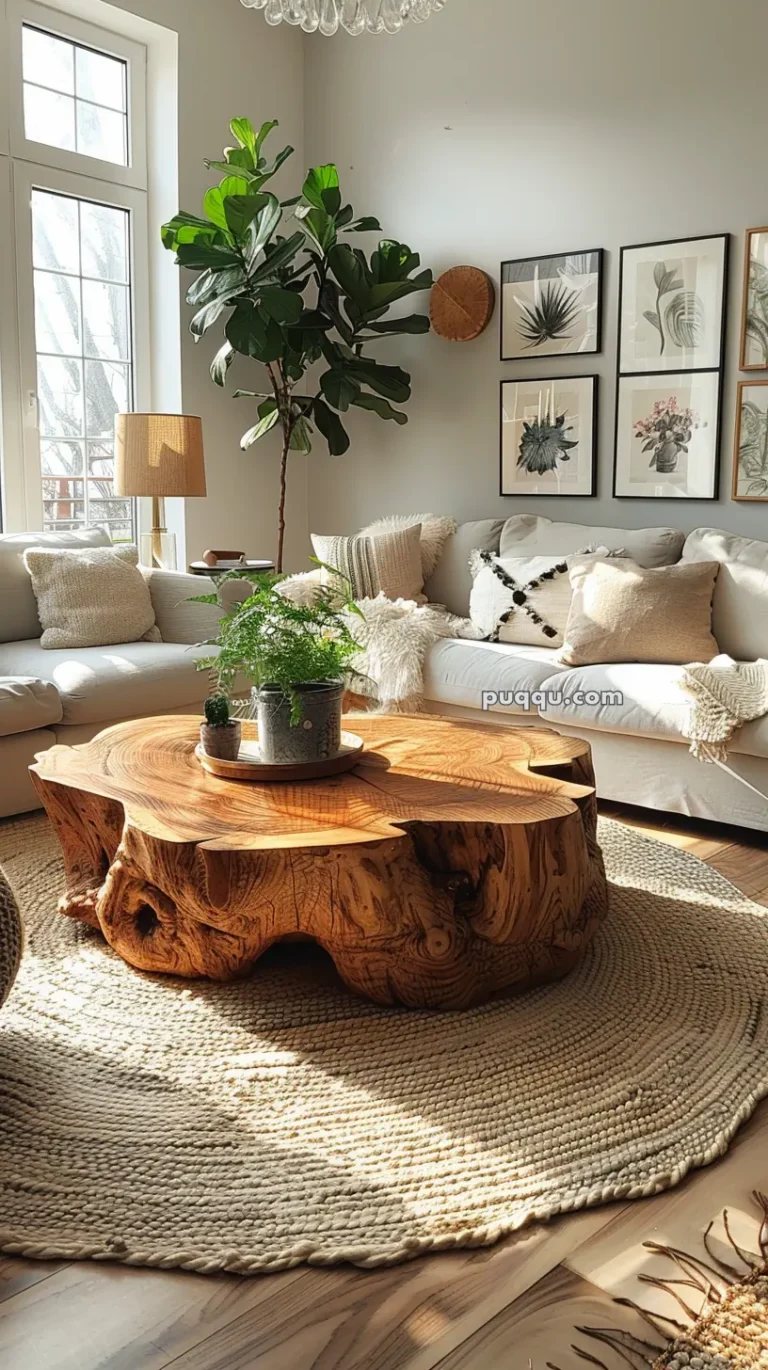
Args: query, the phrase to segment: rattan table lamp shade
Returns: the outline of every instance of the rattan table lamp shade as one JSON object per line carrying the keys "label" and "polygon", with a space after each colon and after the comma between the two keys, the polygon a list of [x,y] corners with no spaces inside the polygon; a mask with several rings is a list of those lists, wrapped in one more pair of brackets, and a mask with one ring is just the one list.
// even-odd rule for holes
{"label": "rattan table lamp shade", "polygon": [[175,538],[166,531],[164,503],[166,497],[206,497],[206,487],[202,423],[199,417],[169,414],[124,413],[116,416],[115,479],[115,494],[122,496],[152,497],[152,533],[148,539],[142,538],[142,562],[175,570]]}

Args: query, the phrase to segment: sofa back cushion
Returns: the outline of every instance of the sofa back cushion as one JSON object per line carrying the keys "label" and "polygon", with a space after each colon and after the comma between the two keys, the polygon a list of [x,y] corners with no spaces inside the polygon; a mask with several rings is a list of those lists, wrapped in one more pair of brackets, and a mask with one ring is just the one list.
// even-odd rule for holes
{"label": "sofa back cushion", "polygon": [[722,565],[716,584],[713,606],[713,631],[721,651],[743,662],[768,658],[768,543],[739,536],[717,529],[701,528],[693,531],[686,540],[683,552],[683,561],[718,561]]}
{"label": "sofa back cushion", "polygon": [[555,522],[543,517],[523,514],[511,517],[506,521],[501,535],[500,554],[502,558],[525,556],[566,556],[594,547],[606,547],[612,552],[623,550],[627,557],[646,568],[675,564],[680,559],[685,539],[684,532],[670,528],[629,529],[587,525],[565,522]]}
{"label": "sofa back cushion", "polygon": [[501,534],[504,523],[503,519],[474,521],[460,524],[456,533],[447,540],[441,557],[433,574],[425,586],[425,592],[430,603],[445,605],[451,613],[464,617],[469,616],[469,604],[473,580],[469,565],[471,554],[476,551],[498,554]]}
{"label": "sofa back cushion", "polygon": [[102,529],[92,529],[77,533],[21,533],[0,536],[0,642],[21,641],[40,637],[42,630],[30,576],[23,562],[23,555],[28,548],[39,547],[56,549],[69,548],[110,546],[110,537]]}

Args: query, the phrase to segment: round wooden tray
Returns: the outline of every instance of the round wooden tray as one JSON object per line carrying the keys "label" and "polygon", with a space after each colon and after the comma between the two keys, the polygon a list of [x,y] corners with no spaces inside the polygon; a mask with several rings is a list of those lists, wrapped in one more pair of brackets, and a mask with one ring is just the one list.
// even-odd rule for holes
{"label": "round wooden tray", "polygon": [[225,760],[208,756],[203,750],[201,743],[196,747],[195,754],[204,770],[220,778],[271,783],[320,779],[350,771],[359,761],[364,749],[364,740],[354,733],[342,732],[342,750],[337,756],[312,762],[280,764],[266,763],[260,759],[257,733],[253,728],[253,737],[244,737],[237,761]]}

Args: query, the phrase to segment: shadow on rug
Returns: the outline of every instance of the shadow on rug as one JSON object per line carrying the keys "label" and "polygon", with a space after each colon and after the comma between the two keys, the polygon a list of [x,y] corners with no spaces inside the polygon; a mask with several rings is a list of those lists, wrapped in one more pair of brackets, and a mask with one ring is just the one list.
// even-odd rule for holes
{"label": "shadow on rug", "polygon": [[648,1196],[678,1183],[690,1169],[716,1160],[768,1089],[768,926],[766,912],[693,857],[604,820],[600,833],[611,883],[611,915],[574,972],[561,983],[463,1013],[433,1013],[381,1008],[346,991],[328,958],[304,946],[275,947],[243,982],[225,985],[141,975],[113,954],[95,931],[55,914],[62,878],[57,844],[44,816],[0,825],[0,861],[15,888],[27,926],[27,950],[14,988],[0,1016],[0,1250],[38,1258],[113,1259],[133,1264],[249,1274],[348,1261],[367,1268],[394,1264],[426,1252],[491,1244],[532,1221],[618,1199]]}

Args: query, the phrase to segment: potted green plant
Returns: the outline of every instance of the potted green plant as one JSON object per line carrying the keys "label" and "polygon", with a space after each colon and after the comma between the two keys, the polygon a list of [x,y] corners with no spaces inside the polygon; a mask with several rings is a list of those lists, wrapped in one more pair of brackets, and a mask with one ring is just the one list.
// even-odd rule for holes
{"label": "potted green plant", "polygon": [[[309,453],[317,429],[334,457],[345,453],[351,443],[340,416],[355,407],[402,425],[408,416],[398,407],[411,397],[410,375],[398,366],[384,365],[366,353],[370,347],[389,337],[429,333],[430,319],[425,313],[385,319],[394,304],[432,287],[432,271],[420,269],[420,256],[398,241],[384,238],[370,255],[344,241],[346,235],[381,231],[377,218],[356,216],[352,206],[343,202],[337,169],[333,164],[310,169],[299,194],[281,202],[266,186],[294,150],[287,146],[270,162],[263,154],[265,141],[278,122],[266,122],[258,132],[246,118],[237,118],[229,126],[238,146],[226,148],[223,161],[205,160],[209,169],[223,172],[223,179],[205,194],[203,218],[182,211],[161,229],[163,246],[175,252],[177,265],[195,273],[186,301],[196,309],[189,328],[198,341],[212,328],[223,329],[223,342],[210,368],[213,381],[224,388],[230,366],[239,354],[263,366],[266,391],[236,390],[234,396],[256,402],[256,420],[240,443],[245,450],[276,428],[282,434],[276,570],[283,570],[287,465],[290,451]],[[320,362],[317,384],[310,384],[308,373]]]}
{"label": "potted green plant", "polygon": [[231,719],[228,698],[220,693],[207,698],[204,707],[206,722],[201,725],[200,734],[202,749],[208,756],[225,760],[236,760],[240,751],[242,729],[240,721]]}
{"label": "potted green plant", "polygon": [[[259,742],[262,759],[269,764],[301,763],[333,757],[340,752],[342,702],[346,682],[359,676],[350,663],[361,650],[344,617],[344,609],[361,614],[353,603],[340,604],[338,593],[330,587],[320,587],[312,605],[297,605],[280,593],[281,576],[260,576],[253,580],[249,597],[232,605],[221,622],[218,637],[207,644],[218,648],[218,655],[198,662],[198,669],[214,672],[221,693],[230,698],[242,676],[250,682],[258,720]],[[216,595],[197,597],[201,602],[220,603]]]}

